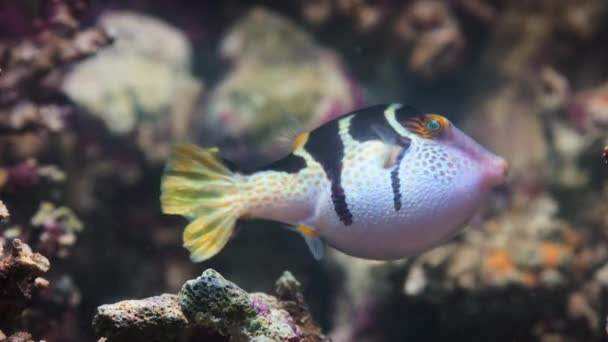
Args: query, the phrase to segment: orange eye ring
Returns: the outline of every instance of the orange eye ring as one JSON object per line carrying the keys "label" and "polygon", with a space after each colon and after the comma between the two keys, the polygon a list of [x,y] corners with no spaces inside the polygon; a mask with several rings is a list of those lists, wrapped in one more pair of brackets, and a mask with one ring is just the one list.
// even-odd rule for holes
{"label": "orange eye ring", "polygon": [[434,114],[426,114],[420,117],[413,118],[405,123],[404,126],[409,130],[414,133],[419,135],[424,138],[431,139],[440,136],[445,130],[449,125],[449,121],[444,117],[440,115]]}

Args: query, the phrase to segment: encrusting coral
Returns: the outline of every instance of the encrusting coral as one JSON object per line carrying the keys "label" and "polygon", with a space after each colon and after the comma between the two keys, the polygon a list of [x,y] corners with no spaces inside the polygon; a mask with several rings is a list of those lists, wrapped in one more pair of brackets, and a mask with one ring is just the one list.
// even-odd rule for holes
{"label": "encrusting coral", "polygon": [[413,264],[406,279],[403,290],[410,295],[436,294],[456,288],[479,290],[496,287],[520,286],[527,288],[554,288],[572,285],[579,274],[595,267],[604,260],[601,256],[590,257],[583,247],[583,236],[568,223],[557,218],[557,203],[544,193],[531,198],[515,200],[511,208],[500,215],[485,222],[482,228],[467,230],[460,239],[449,243],[419,257]]}
{"label": "encrusting coral", "polygon": [[[256,146],[254,153],[264,158],[273,158],[286,152],[290,148],[291,140],[282,145],[270,131],[277,132],[282,136],[309,130],[337,116],[355,109],[362,104],[362,94],[358,84],[351,78],[337,54],[333,51],[320,46],[312,36],[285,17],[262,7],[255,7],[234,25],[223,38],[219,52],[235,65],[214,89],[205,109],[207,124],[218,140],[228,141],[223,150],[238,163],[245,163],[254,159],[251,155],[252,146]],[[246,145],[248,154],[241,153]]]}
{"label": "encrusting coral", "polygon": [[160,296],[139,300],[128,300],[99,307],[93,323],[97,335],[110,341],[131,341],[168,340],[193,341],[201,338],[201,334],[219,337],[224,336],[229,337],[231,341],[274,341],[297,342],[328,341],[311,317],[304,302],[299,282],[287,271],[277,280],[276,287],[277,297],[261,293],[248,293],[224,278],[213,269],[207,269],[200,277],[186,282],[178,295],[164,294]]}
{"label": "encrusting coral", "polygon": [[154,17],[127,11],[112,11],[99,18],[99,25],[112,32],[115,41],[113,45],[101,51],[97,55],[78,64],[66,75],[62,88],[70,98],[104,123],[107,129],[113,134],[119,136],[135,132],[137,142],[150,160],[161,160],[167,156],[169,144],[168,140],[184,140],[188,132],[202,92],[202,84],[191,75],[192,56],[192,47],[184,33],[166,22]]}

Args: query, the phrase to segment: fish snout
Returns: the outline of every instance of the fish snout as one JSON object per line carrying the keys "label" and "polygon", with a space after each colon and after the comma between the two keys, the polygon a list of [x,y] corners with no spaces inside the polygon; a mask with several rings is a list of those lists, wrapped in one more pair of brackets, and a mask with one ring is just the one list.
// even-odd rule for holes
{"label": "fish snout", "polygon": [[502,185],[506,182],[509,170],[509,166],[507,161],[501,157],[495,157],[486,162],[485,168],[485,173],[484,182],[487,186],[492,187]]}

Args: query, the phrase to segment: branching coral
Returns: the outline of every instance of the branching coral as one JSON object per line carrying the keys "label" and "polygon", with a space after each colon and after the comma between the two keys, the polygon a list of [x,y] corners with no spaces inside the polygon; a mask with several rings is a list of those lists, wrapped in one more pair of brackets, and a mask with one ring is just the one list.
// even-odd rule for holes
{"label": "branching coral", "polygon": [[202,331],[212,336],[218,334],[229,337],[231,341],[282,341],[291,342],[326,341],[318,326],[312,319],[304,302],[299,284],[288,271],[277,281],[277,289],[278,298],[262,293],[249,294],[210,268],[197,278],[186,282],[180,292],[179,296],[166,294],[141,300],[130,300],[99,307],[93,323],[96,333],[109,341],[158,340],[198,340]]}

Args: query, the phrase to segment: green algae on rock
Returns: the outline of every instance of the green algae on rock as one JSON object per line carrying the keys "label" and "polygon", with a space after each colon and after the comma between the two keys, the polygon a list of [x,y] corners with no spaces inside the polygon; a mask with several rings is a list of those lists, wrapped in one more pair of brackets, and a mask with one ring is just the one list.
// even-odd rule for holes
{"label": "green algae on rock", "polygon": [[97,335],[109,341],[147,341],[151,340],[186,341],[201,340],[201,335],[212,336],[215,340],[248,341],[275,341],[300,342],[327,341],[317,323],[312,319],[304,302],[299,282],[287,271],[277,282],[277,290],[278,298],[264,293],[248,293],[223,277],[214,269],[207,269],[200,277],[186,282],[178,295],[167,294],[140,300],[128,300],[99,307],[93,323]]}
{"label": "green algae on rock", "polygon": [[276,341],[301,341],[302,339],[288,312],[281,308],[276,298],[260,293],[249,294],[233,283],[225,279],[216,271],[208,269],[199,277],[186,283],[183,287],[180,294],[180,301],[185,314],[197,325],[213,326],[224,335],[230,335],[234,341],[249,341],[255,338],[266,337]]}

